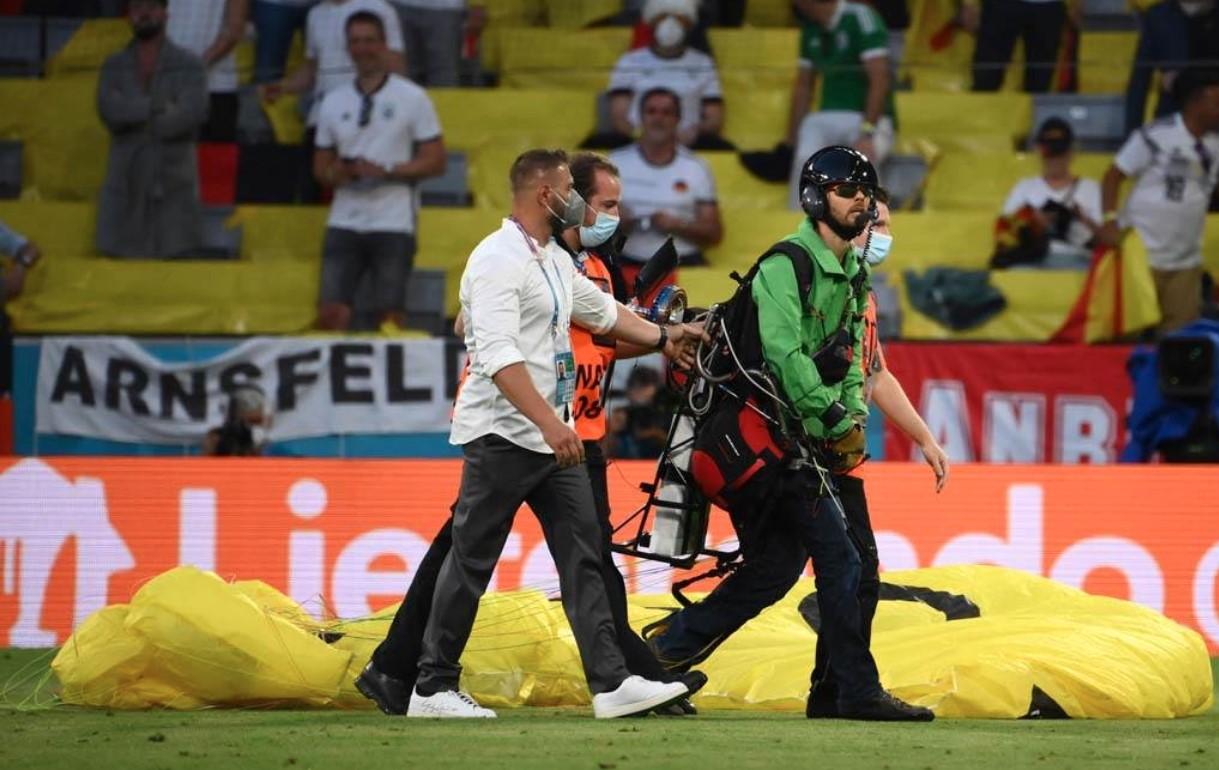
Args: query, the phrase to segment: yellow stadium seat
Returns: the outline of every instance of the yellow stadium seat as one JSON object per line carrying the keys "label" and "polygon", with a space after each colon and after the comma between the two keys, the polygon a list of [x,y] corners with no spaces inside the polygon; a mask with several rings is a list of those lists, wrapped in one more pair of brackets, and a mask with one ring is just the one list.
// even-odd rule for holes
{"label": "yellow stadium seat", "polygon": [[727,300],[735,290],[737,284],[730,276],[730,269],[715,267],[689,267],[679,269],[676,279],[677,284],[685,290],[691,307],[707,308],[714,304]]}
{"label": "yellow stadium seat", "polygon": [[455,317],[460,307],[459,300],[460,277],[471,252],[484,238],[498,228],[507,211],[481,208],[425,208],[420,211],[418,238],[418,251],[414,263],[421,268],[445,270],[445,311],[447,316]]}
{"label": "yellow stadium seat", "polygon": [[0,84],[0,101],[7,105],[21,105],[20,109],[0,109],[0,131],[6,137],[23,141],[23,197],[29,199],[58,200],[90,200],[95,197],[104,176],[109,136],[96,114],[96,73],[89,75],[56,78],[40,81],[6,81]]}
{"label": "yellow stadium seat", "polygon": [[793,28],[756,28],[744,27],[739,29],[711,28],[708,33],[721,81],[725,89],[744,90],[780,90],[785,98],[788,96],[797,66],[798,30]]}
{"label": "yellow stadium seat", "polygon": [[745,5],[744,23],[748,26],[759,27],[790,27],[796,24],[795,16],[792,11],[792,3],[788,0],[750,0]]}
{"label": "yellow stadium seat", "polygon": [[756,89],[725,86],[725,120],[723,135],[742,150],[769,149],[786,137],[790,100],[790,92],[783,89]]}
{"label": "yellow stadium seat", "polygon": [[914,92],[896,93],[896,108],[900,132],[907,138],[920,137],[930,139],[945,149],[957,148],[968,149],[1005,141],[1010,152],[1017,139],[1028,134],[1032,111],[1032,100],[1028,94],[1005,92],[987,93]]}
{"label": "yellow stadium seat", "polygon": [[723,225],[723,238],[720,244],[707,250],[706,255],[710,267],[724,272],[748,269],[763,252],[775,242],[794,232],[800,224],[802,214],[782,208],[770,210],[721,207],[721,214]]}
{"label": "yellow stadium seat", "polygon": [[509,28],[544,25],[545,19],[545,0],[475,0],[474,5],[482,6],[486,12],[486,27],[480,39],[480,54],[483,66],[493,72],[500,70],[501,38],[501,30]]}
{"label": "yellow stadium seat", "polygon": [[551,28],[577,29],[614,16],[622,10],[622,0],[545,0],[547,21]]}
{"label": "yellow stadium seat", "polygon": [[762,181],[747,171],[740,161],[738,154],[734,152],[699,152],[699,156],[710,166],[716,185],[720,209],[783,211],[787,205],[788,191],[786,183],[779,184]]}
{"label": "yellow stadium seat", "polygon": [[1204,267],[1210,271],[1212,275],[1219,279],[1219,214],[1208,214],[1205,225],[1203,247],[1203,259]]}
{"label": "yellow stadium seat", "polygon": [[130,26],[125,19],[95,19],[85,21],[62,49],[48,61],[47,72],[52,77],[79,75],[95,76],[107,58],[128,44],[132,37]]}
{"label": "yellow stadium seat", "polygon": [[947,213],[925,212],[892,212],[891,226],[895,240],[893,252],[884,264],[886,272],[896,273],[907,269],[924,270],[929,267],[940,266],[970,269],[986,268],[991,252],[994,213],[989,211],[963,211]]}
{"label": "yellow stadium seat", "polygon": [[[1038,157],[1031,153],[1018,153],[978,154],[957,152],[943,154],[932,167],[924,193],[925,208],[929,211],[941,211],[967,209],[992,212],[998,214],[1010,190],[1021,178],[1038,175],[1040,166]],[[1072,168],[1077,175],[1099,181],[1111,162],[1110,154],[1081,153],[1076,155]]]}
{"label": "yellow stadium seat", "polygon": [[582,91],[558,90],[464,89],[431,89],[429,93],[438,112],[446,145],[449,149],[472,150],[489,144],[513,147],[573,147],[590,134],[595,124],[594,94]]}
{"label": "yellow stadium seat", "polygon": [[1084,93],[1124,93],[1129,78],[1137,46],[1137,33],[1129,31],[1098,31],[1084,30],[1080,37],[1079,60],[1079,92]]}
{"label": "yellow stadium seat", "polygon": [[585,91],[585,101],[591,105],[596,94],[607,87],[611,70],[620,56],[627,51],[631,36],[630,28],[615,27],[557,32],[548,28],[515,27],[500,30],[500,81],[502,87],[526,89],[569,89]]}

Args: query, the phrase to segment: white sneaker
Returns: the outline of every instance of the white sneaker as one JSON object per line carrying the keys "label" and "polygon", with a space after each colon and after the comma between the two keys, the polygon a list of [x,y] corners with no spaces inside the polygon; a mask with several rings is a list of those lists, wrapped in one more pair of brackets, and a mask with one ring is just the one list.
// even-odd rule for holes
{"label": "white sneaker", "polygon": [[415,718],[496,718],[496,714],[493,710],[481,707],[469,694],[461,691],[441,691],[427,697],[415,690],[410,700],[407,716]]}
{"label": "white sneaker", "polygon": [[681,682],[663,683],[632,675],[625,680],[616,690],[595,695],[593,699],[594,716],[599,719],[615,718],[645,714],[651,710],[666,705],[687,695],[689,691],[687,685]]}

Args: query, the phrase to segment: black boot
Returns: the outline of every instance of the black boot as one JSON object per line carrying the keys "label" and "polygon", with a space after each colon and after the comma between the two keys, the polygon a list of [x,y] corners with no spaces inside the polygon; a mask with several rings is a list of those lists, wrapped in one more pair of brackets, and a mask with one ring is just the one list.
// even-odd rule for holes
{"label": "black boot", "polygon": [[355,681],[355,686],[363,695],[371,700],[387,715],[406,715],[412,688],[407,683],[378,671],[370,661]]}
{"label": "black boot", "polygon": [[839,718],[845,719],[871,721],[913,721],[928,722],[934,720],[934,713],[929,709],[907,703],[883,691],[874,698],[839,705]]}
{"label": "black boot", "polygon": [[692,716],[698,713],[690,698],[707,683],[708,679],[706,675],[699,671],[691,671],[672,677],[672,681],[680,681],[688,687],[688,695],[654,711],[661,716]]}
{"label": "black boot", "polygon": [[806,717],[812,719],[819,719],[836,718],[840,715],[837,703],[837,684],[823,682],[813,686],[810,692],[806,705]]}

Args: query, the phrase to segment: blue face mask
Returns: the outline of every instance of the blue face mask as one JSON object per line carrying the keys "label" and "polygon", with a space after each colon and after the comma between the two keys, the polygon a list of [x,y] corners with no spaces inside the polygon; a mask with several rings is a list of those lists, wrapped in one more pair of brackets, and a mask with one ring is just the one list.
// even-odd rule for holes
{"label": "blue face mask", "polygon": [[873,231],[870,238],[865,255],[866,260],[869,265],[874,267],[880,265],[885,259],[891,251],[893,240],[892,236]]}
{"label": "blue face mask", "polygon": [[579,229],[580,242],[586,249],[602,245],[611,238],[619,226],[619,217],[603,212],[597,212],[596,220],[592,226],[581,225]]}

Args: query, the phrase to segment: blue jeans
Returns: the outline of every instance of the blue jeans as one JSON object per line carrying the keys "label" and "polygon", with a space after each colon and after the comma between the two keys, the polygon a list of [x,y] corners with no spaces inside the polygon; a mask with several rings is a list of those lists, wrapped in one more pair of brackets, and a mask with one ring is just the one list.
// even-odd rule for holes
{"label": "blue jeans", "polygon": [[254,82],[259,83],[271,82],[282,78],[295,32],[304,28],[309,8],[255,0],[252,4],[252,18],[257,34],[256,42]]}

